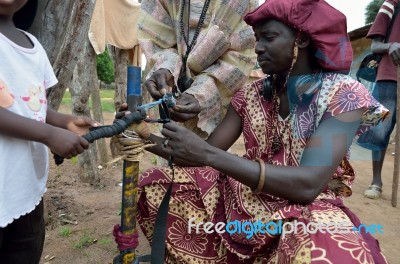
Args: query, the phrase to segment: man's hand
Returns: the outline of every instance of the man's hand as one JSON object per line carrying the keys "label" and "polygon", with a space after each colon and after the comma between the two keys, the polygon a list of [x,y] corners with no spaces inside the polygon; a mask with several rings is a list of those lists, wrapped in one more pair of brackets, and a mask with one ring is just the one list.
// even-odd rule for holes
{"label": "man's hand", "polygon": [[201,107],[197,99],[192,95],[186,93],[182,93],[180,97],[176,100],[176,104],[172,109],[171,113],[171,117],[174,121],[181,122],[187,121],[194,118],[200,113],[201,109]]}
{"label": "man's hand", "polygon": [[204,156],[210,146],[207,142],[191,131],[184,127],[180,126],[173,122],[163,124],[163,128],[161,132],[164,137],[166,138],[161,146],[162,151],[167,154],[176,158],[184,160],[191,163],[196,163],[200,165],[206,165],[205,163]]}
{"label": "man's hand", "polygon": [[389,48],[388,53],[393,62],[396,66],[400,66],[400,43],[394,42],[389,46]]}
{"label": "man's hand", "polygon": [[[147,119],[148,121],[148,116],[147,118],[139,123],[133,124],[132,125],[133,128],[136,133],[140,136],[145,139],[149,139],[150,135],[150,129],[146,121]],[[115,119],[120,119],[131,113],[132,112],[128,111],[128,107],[127,103],[123,103],[119,109],[115,116]]]}
{"label": "man's hand", "polygon": [[127,103],[122,103],[118,111],[115,116],[115,119],[121,119],[125,116],[131,113],[132,112],[128,111],[128,107]]}
{"label": "man's hand", "polygon": [[147,80],[146,80],[144,84],[148,92],[149,92],[153,99],[157,100],[161,98],[165,93],[170,93],[172,92],[172,88],[174,85],[174,78],[170,71],[166,69],[160,69],[156,71],[152,74],[152,76]]}

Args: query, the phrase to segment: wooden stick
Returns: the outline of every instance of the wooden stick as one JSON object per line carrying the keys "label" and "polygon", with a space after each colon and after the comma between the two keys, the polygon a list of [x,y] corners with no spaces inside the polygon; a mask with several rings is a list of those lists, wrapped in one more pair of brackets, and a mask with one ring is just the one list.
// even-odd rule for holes
{"label": "wooden stick", "polygon": [[396,116],[396,125],[395,146],[395,153],[394,168],[393,175],[392,192],[392,196],[391,203],[393,207],[397,207],[397,197],[399,181],[400,149],[400,91],[400,66],[397,66],[397,95]]}

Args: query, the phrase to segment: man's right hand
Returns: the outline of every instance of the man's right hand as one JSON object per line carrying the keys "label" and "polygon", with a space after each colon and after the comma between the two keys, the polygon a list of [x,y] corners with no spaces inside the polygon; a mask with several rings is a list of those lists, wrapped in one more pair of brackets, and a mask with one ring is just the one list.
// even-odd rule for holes
{"label": "man's right hand", "polygon": [[148,80],[146,80],[144,84],[148,92],[149,92],[153,99],[157,100],[161,98],[162,98],[165,93],[170,93],[172,92],[172,88],[174,85],[174,78],[170,71],[166,69],[160,69],[156,71],[155,71],[152,75]]}
{"label": "man's right hand", "polygon": [[391,59],[396,66],[400,66],[400,43],[394,42],[389,46],[389,48],[388,53]]}

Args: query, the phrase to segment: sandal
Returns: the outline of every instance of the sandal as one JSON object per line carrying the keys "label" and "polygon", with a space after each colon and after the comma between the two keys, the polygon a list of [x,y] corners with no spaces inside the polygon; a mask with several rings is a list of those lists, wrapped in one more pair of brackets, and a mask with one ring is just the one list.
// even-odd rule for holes
{"label": "sandal", "polygon": [[364,193],[364,196],[371,199],[379,199],[381,197],[382,191],[382,187],[381,187],[377,185],[370,185]]}

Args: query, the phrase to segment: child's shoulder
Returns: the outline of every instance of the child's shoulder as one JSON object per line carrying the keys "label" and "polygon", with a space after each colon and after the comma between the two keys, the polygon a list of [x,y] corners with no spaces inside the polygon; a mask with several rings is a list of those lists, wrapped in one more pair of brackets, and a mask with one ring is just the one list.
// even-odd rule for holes
{"label": "child's shoulder", "polygon": [[22,31],[21,29],[21,32],[25,34],[32,42],[33,44],[39,46],[37,47],[43,48],[42,45],[36,37],[32,34],[26,31]]}
{"label": "child's shoulder", "polygon": [[[15,49],[26,51],[29,50],[29,54],[38,50],[40,51],[45,50],[39,41],[35,36],[28,32],[18,29],[17,31],[21,36],[15,36],[16,32],[13,36],[9,35],[11,36],[6,35],[1,32],[0,33],[0,44],[3,46],[7,46],[11,47]],[[22,34],[27,37],[33,46],[33,48],[28,48],[21,42],[21,38]]]}

